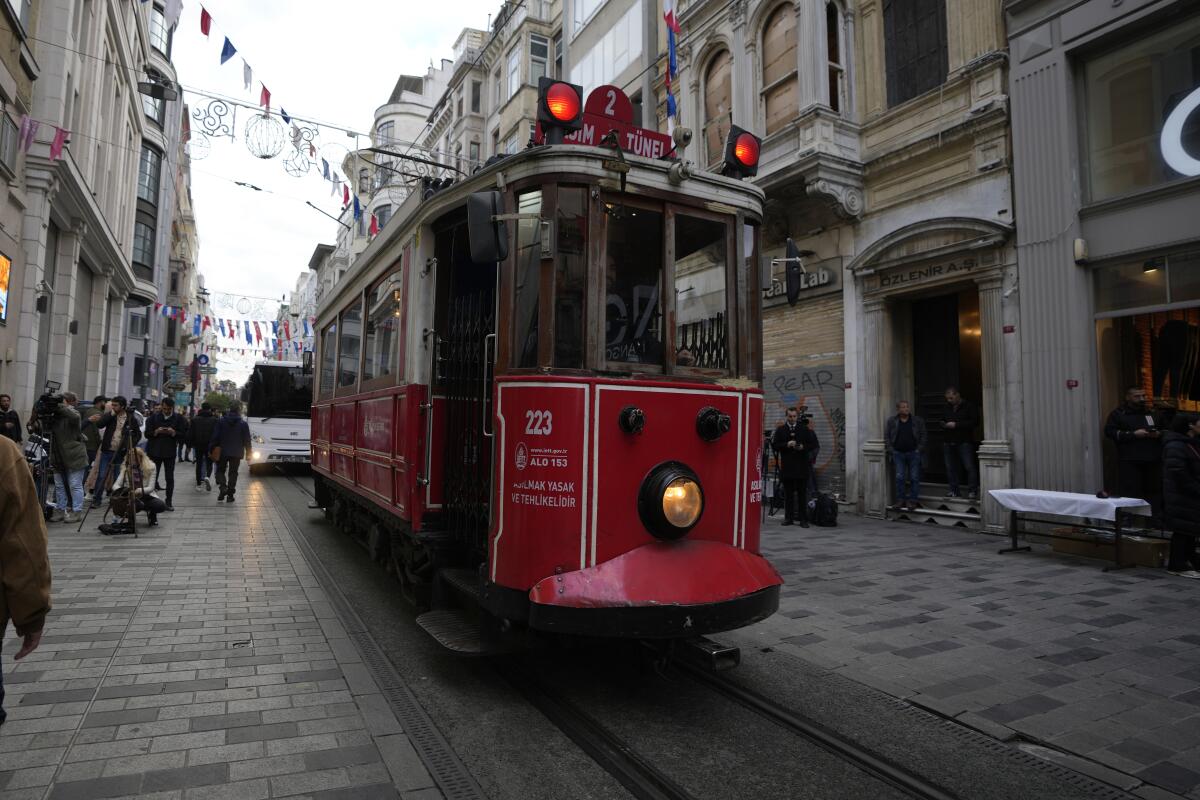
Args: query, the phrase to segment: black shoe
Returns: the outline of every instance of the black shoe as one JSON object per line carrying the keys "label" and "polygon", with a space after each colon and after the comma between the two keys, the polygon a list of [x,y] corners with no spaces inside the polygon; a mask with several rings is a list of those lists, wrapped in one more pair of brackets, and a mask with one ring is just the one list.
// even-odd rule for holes
{"label": "black shoe", "polygon": [[810,526],[808,522],[803,520],[798,523],[800,527],[805,528],[809,528]]}
{"label": "black shoe", "polygon": [[174,509],[172,504],[168,502],[168,503],[165,504],[165,511],[170,512],[172,512],[176,509]]}
{"label": "black shoe", "polygon": [[225,489],[222,487],[219,491],[218,498],[218,502],[224,501],[226,494]]}
{"label": "black shoe", "polygon": [[148,527],[153,527],[158,525],[157,515],[148,515]]}
{"label": "black shoe", "polygon": [[101,509],[101,500],[98,498],[94,498],[91,505],[91,509]]}
{"label": "black shoe", "polygon": [[792,526],[794,523],[790,520],[785,520],[780,524],[783,526]]}
{"label": "black shoe", "polygon": [[227,495],[225,499],[227,503],[233,503],[234,501],[234,495],[232,492]]}

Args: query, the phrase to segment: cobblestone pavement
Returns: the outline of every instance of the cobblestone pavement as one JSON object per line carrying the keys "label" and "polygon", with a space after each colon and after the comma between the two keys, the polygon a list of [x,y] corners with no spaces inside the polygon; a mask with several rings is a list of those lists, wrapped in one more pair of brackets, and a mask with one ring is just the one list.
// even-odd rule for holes
{"label": "cobblestone pavement", "polygon": [[[763,549],[786,579],[779,615],[734,636],[743,646],[774,647],[1004,740],[1030,742],[1077,757],[1069,765],[1148,797],[1158,797],[1154,787],[1200,799],[1200,582],[1168,575],[1164,570],[1143,568],[1103,573],[1103,562],[1055,553],[1040,545],[1031,553],[997,554],[1007,539],[948,528],[873,520],[843,515],[838,528],[783,528],[773,519],[764,528]],[[1035,746],[1032,750],[1055,759],[1055,754]]]}
{"label": "cobblestone pavement", "polygon": [[144,529],[139,539],[96,534],[97,511],[82,532],[60,524],[51,527],[50,548],[54,578],[54,605],[40,649],[17,665],[11,660],[18,643],[9,627],[3,663],[9,720],[0,730],[0,795],[7,800],[48,797],[57,800],[123,797],[250,800],[279,797],[432,800],[441,796],[292,540],[278,509],[266,504],[261,482],[247,480],[237,504],[216,503],[216,492],[194,494],[181,463],[175,513],[162,514],[160,527]]}

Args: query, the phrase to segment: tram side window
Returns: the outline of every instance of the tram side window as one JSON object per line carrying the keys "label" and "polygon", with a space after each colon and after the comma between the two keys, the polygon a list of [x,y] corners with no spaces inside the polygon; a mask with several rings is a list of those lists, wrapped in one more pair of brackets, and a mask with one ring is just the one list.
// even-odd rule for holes
{"label": "tram side window", "polygon": [[607,361],[660,365],[664,362],[662,319],[660,295],[662,259],[663,222],[661,213],[614,203],[606,203],[607,230],[605,340]]}
{"label": "tram side window", "polygon": [[327,326],[321,336],[321,357],[320,390],[322,396],[331,396],[336,384],[336,351],[337,323],[334,322]]}
{"label": "tram side window", "polygon": [[361,307],[356,306],[342,312],[339,325],[338,346],[339,356],[338,387],[351,387],[356,384],[358,377],[361,342],[361,327],[362,316]]}
{"label": "tram side window", "polygon": [[675,218],[675,250],[674,277],[676,305],[676,362],[678,366],[711,369],[725,369],[729,365],[726,279],[728,255],[727,223],[690,216],[680,213]]}
{"label": "tram side window", "polygon": [[584,364],[584,349],[583,340],[587,269],[586,231],[587,227],[587,199],[585,187],[563,187],[559,189],[556,230],[557,240],[557,254],[555,292],[555,345],[554,366],[560,368],[582,368]]}
{"label": "tram side window", "polygon": [[396,355],[399,344],[401,320],[401,272],[397,270],[378,283],[368,295],[367,317],[365,325],[363,375],[364,382],[391,375],[396,367]]}
{"label": "tram side window", "polygon": [[[514,320],[514,349],[517,368],[538,366],[538,339],[541,248],[540,236],[541,226],[536,219],[520,219],[518,223],[515,262],[515,274],[516,278]],[[518,213],[523,214],[541,214],[542,192],[538,190],[521,194],[518,198]]]}

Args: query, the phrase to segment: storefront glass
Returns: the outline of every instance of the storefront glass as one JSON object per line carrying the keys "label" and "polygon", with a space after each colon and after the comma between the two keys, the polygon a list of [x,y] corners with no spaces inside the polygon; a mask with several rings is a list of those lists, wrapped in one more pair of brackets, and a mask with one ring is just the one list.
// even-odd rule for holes
{"label": "storefront glass", "polygon": [[1131,262],[1097,268],[1095,272],[1095,305],[1097,313],[1153,307],[1200,301],[1200,249],[1161,255],[1153,255]]}
{"label": "storefront glass", "polygon": [[[1168,166],[1163,156],[1162,130],[1173,109],[1200,90],[1200,15],[1192,16],[1167,28],[1084,62],[1086,117],[1085,173],[1088,177],[1090,201],[1095,202],[1187,177]],[[1200,112],[1194,112],[1184,123],[1180,142],[1171,144],[1200,159]]]}

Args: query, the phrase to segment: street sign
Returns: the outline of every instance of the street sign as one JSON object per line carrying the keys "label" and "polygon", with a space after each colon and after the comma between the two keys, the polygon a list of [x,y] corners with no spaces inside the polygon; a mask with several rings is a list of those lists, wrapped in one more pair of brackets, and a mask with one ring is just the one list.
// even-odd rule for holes
{"label": "street sign", "polygon": [[192,403],[192,393],[190,392],[178,391],[175,395],[175,402],[177,406],[190,406]]}
{"label": "street sign", "polygon": [[208,354],[201,354],[197,356],[197,361],[200,366],[207,366],[210,360]]}
{"label": "street sign", "polygon": [[212,375],[217,373],[217,367],[200,367],[200,374]]}

